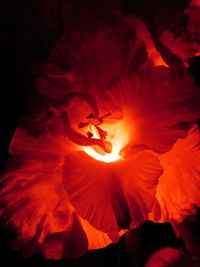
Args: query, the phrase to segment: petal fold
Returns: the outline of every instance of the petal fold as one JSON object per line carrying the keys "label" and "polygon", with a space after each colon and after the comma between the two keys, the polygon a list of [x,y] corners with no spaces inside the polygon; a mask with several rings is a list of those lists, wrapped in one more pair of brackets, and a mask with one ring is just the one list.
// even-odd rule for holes
{"label": "petal fold", "polygon": [[156,156],[148,152],[142,152],[135,154],[127,159],[110,163],[106,163],[95,160],[82,151],[72,154],[67,157],[64,165],[63,176],[63,184],[71,202],[78,214],[90,223],[94,227],[100,230],[108,233],[117,232],[121,229],[134,228],[144,222],[153,205],[156,187],[158,182],[158,179],[162,172],[162,168]]}
{"label": "petal fold", "polygon": [[161,221],[167,221],[174,220],[177,222],[181,222],[189,215],[195,214],[196,212],[195,206],[200,207],[200,194],[199,196],[200,188],[200,134],[197,126],[195,125],[190,131],[187,138],[181,139],[177,141],[172,150],[166,153],[159,156],[161,163],[164,168],[164,172],[160,178],[160,181],[157,190],[156,197],[160,205],[162,214]]}

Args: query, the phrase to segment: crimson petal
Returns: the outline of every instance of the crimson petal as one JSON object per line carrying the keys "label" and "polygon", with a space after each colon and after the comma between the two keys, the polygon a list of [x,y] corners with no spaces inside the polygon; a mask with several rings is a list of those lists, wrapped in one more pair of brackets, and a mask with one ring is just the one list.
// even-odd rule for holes
{"label": "crimson petal", "polygon": [[148,152],[143,152],[135,154],[127,159],[121,161],[109,163],[100,162],[93,159],[83,152],[77,152],[67,157],[64,165],[63,176],[63,184],[71,202],[79,215],[88,221],[91,225],[100,230],[108,233],[118,231],[124,228],[133,228],[144,222],[153,205],[155,192],[159,176],[161,175],[162,169],[156,156]]}

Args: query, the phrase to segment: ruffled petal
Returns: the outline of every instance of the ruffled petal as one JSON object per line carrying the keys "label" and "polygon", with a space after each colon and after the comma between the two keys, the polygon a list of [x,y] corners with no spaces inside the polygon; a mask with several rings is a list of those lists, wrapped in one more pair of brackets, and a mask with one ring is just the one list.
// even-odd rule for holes
{"label": "ruffled petal", "polygon": [[105,247],[111,243],[119,240],[121,233],[116,232],[111,234],[104,233],[94,228],[86,221],[79,216],[71,205],[61,182],[61,175],[64,162],[64,158],[71,150],[68,141],[61,136],[53,136],[49,135],[44,138],[43,136],[36,137],[30,136],[27,131],[18,128],[15,133],[10,148],[11,158],[8,162],[3,173],[1,181],[3,188],[0,194],[0,201],[1,205],[0,210],[1,218],[1,222],[16,233],[16,237],[13,241],[13,249],[23,249],[24,257],[29,257],[36,253],[43,253],[46,258],[56,259],[65,258],[75,258],[81,256],[89,249],[97,249]]}
{"label": "ruffled petal", "polygon": [[176,142],[177,138],[184,137],[197,119],[200,108],[199,89],[194,87],[193,80],[189,73],[182,69],[178,71],[172,71],[167,68],[161,67],[154,67],[150,69],[129,77],[122,78],[120,82],[115,85],[111,90],[107,91],[110,105],[120,107],[123,114],[123,119],[129,123],[132,137],[130,144],[144,144],[150,149],[159,153],[165,152],[171,149],[172,145]]}
{"label": "ruffled petal", "polygon": [[87,221],[80,217],[79,217],[81,224],[84,230],[87,235],[88,245],[88,250],[91,250],[103,248],[114,242],[114,243],[119,241],[120,235],[124,233],[119,233],[117,232],[112,235],[102,232],[91,226]]}
{"label": "ruffled petal", "polygon": [[164,168],[164,172],[160,179],[160,181],[157,190],[156,197],[160,205],[162,214],[162,221],[166,221],[175,220],[180,222],[187,216],[196,213],[195,205],[196,206],[200,207],[200,197],[199,195],[200,189],[200,135],[197,125],[190,132],[187,138],[178,140],[174,146],[172,150],[167,153],[160,155],[160,159],[161,163]]}
{"label": "ruffled petal", "polygon": [[160,38],[161,43],[171,52],[171,57],[174,55],[176,55],[181,59],[185,66],[185,67],[189,67],[189,63],[188,60],[193,57],[194,57],[199,54],[200,50],[200,45],[197,43],[185,37],[185,36],[177,38],[175,33],[168,31],[164,31],[166,32],[163,32]]}
{"label": "ruffled petal", "polygon": [[134,22],[136,26],[136,31],[138,39],[139,38],[145,43],[147,52],[148,52],[148,59],[149,57],[154,66],[168,66],[162,57],[162,56],[156,48],[153,40],[151,35],[146,27],[144,21],[140,18],[135,16],[131,18]]}
{"label": "ruffled petal", "polygon": [[[62,157],[46,153],[41,153],[22,153],[12,157],[9,161],[2,178],[3,188],[0,195],[1,205],[1,220],[4,224],[13,228],[18,235],[15,246],[25,247],[24,254],[27,256],[40,251],[41,246],[44,246],[44,255],[50,258],[73,257],[77,257],[83,254],[87,249],[87,237],[73,209],[70,204],[60,181],[61,173],[63,162]],[[66,252],[66,243],[72,243],[70,253]],[[52,243],[51,249],[47,244]],[[79,235],[75,234],[77,231]]]}
{"label": "ruffled petal", "polygon": [[103,162],[97,161],[90,157],[84,152],[78,152],[67,157],[64,165],[63,178],[64,187],[69,196],[69,199],[79,215],[89,222],[92,226],[100,230],[108,233],[117,232],[121,229],[132,228],[136,227],[144,222],[153,205],[156,186],[157,186],[158,179],[162,172],[162,168],[159,163],[157,157],[148,152],[143,152],[135,154],[127,159],[107,164]]}

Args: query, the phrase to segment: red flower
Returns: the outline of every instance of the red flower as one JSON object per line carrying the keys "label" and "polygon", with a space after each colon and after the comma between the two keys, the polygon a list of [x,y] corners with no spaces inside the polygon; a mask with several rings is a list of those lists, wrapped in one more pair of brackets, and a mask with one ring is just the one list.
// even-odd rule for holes
{"label": "red flower", "polygon": [[[199,200],[194,185],[199,186],[198,166],[199,160],[199,148],[188,150],[191,141],[193,145],[193,133],[187,137],[188,131],[193,127],[199,115],[199,94],[189,73],[183,68],[174,69],[153,66],[147,55],[144,43],[136,38],[136,33],[131,20],[122,18],[118,13],[112,13],[113,22],[96,19],[91,30],[86,22],[75,27],[71,39],[65,31],[48,59],[41,67],[41,76],[37,78],[34,85],[47,101],[41,109],[36,106],[36,113],[26,117],[22,122],[22,126],[17,128],[10,146],[11,157],[4,171],[2,182],[4,186],[0,194],[1,206],[1,217],[4,224],[13,228],[17,234],[15,246],[26,247],[25,254],[41,252],[48,258],[58,259],[62,258],[77,257],[83,254],[89,249],[100,248],[118,240],[121,234],[140,225],[150,217],[154,220],[181,220],[187,215],[194,212],[193,205],[199,205]],[[183,166],[183,172],[177,174],[181,165],[172,162],[175,156]],[[171,190],[172,184],[176,185],[177,194],[173,195]],[[84,9],[83,18],[88,14]],[[195,129],[195,139],[199,135]],[[184,179],[186,185],[180,183]],[[190,178],[193,182],[188,186]],[[190,199],[186,204],[185,198]],[[174,171],[172,180],[172,167]]]}

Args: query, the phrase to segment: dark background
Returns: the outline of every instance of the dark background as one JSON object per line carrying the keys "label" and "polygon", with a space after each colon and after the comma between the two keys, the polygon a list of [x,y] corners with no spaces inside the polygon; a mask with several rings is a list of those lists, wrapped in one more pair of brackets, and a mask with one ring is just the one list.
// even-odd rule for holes
{"label": "dark background", "polygon": [[[35,61],[47,58],[51,47],[44,44],[45,29],[43,26],[39,9],[39,1],[26,0],[22,1],[0,0],[0,64],[1,68],[0,73],[0,117],[1,121],[0,126],[0,168],[2,169],[8,157],[8,149],[11,138],[21,116],[27,112],[26,99],[31,90],[32,79],[31,72],[31,66]],[[66,260],[56,261],[44,259],[41,255],[37,255],[30,259],[24,259],[21,251],[12,252],[10,241],[13,235],[2,227],[0,228],[0,267],[31,266],[52,266],[88,266],[111,266],[129,266],[129,261],[124,237],[123,236],[118,244],[113,244],[106,248],[96,251],[91,251],[86,255],[76,260]],[[168,224],[159,224],[148,222],[135,233],[133,230],[133,239],[138,239],[138,247],[133,248],[133,252],[136,256],[137,261],[142,265],[150,254],[159,248],[166,246],[170,246],[177,247],[184,246],[180,239],[176,238],[170,225]],[[199,76],[200,62],[199,57],[191,60],[191,65],[190,69],[199,85]],[[131,8],[130,2],[125,8],[127,14]],[[37,16],[37,20],[33,19]]]}

